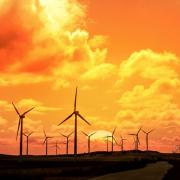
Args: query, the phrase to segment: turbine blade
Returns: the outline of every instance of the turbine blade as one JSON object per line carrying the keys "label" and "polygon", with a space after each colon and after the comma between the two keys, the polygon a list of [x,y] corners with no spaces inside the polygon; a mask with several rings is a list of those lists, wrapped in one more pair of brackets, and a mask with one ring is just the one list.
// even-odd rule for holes
{"label": "turbine blade", "polygon": [[149,131],[148,134],[152,132],[153,131],[155,130],[153,129]]}
{"label": "turbine blade", "polygon": [[46,137],[43,143],[44,145],[47,139]]}
{"label": "turbine blade", "polygon": [[23,135],[27,137],[27,136],[24,132]]}
{"label": "turbine blade", "polygon": [[86,136],[88,136],[88,134],[84,133],[86,132],[80,131]]}
{"label": "turbine blade", "polygon": [[91,125],[85,118],[78,113],[78,116],[89,125]]}
{"label": "turbine blade", "polygon": [[32,132],[27,135],[30,136],[35,132]]}
{"label": "turbine blade", "polygon": [[48,139],[53,138],[55,137],[52,136],[47,137]]}
{"label": "turbine blade", "polygon": [[25,115],[34,109],[35,107],[32,108],[23,113],[22,115]]}
{"label": "turbine blade", "polygon": [[145,132],[142,128],[142,130],[146,135],[146,130]]}
{"label": "turbine blade", "polygon": [[137,139],[139,146],[140,144],[139,137],[137,135]]}
{"label": "turbine blade", "polygon": [[76,111],[77,101],[77,86],[76,89],[75,95],[74,106],[74,111]]}
{"label": "turbine blade", "polygon": [[92,133],[88,136],[92,136],[97,133],[95,132],[93,133]]}
{"label": "turbine blade", "polygon": [[112,134],[113,136],[115,132],[117,127],[115,127]]}
{"label": "turbine blade", "polygon": [[47,137],[46,134],[45,130],[43,129],[44,136]]}
{"label": "turbine blade", "polygon": [[66,121],[73,116],[74,112],[73,113],[69,115],[66,119],[61,122],[58,126],[62,124]]}
{"label": "turbine blade", "polygon": [[61,133],[58,134],[60,134],[64,137],[67,138],[67,136]]}
{"label": "turbine blade", "polygon": [[137,134],[127,134],[130,135],[135,136]]}
{"label": "turbine blade", "polygon": [[142,127],[141,126],[137,133],[138,135],[140,131],[141,131]]}
{"label": "turbine blade", "polygon": [[118,145],[118,144],[115,138],[113,137],[114,140],[117,145]]}
{"label": "turbine blade", "polygon": [[20,116],[20,114],[14,103],[12,101],[12,104],[17,114]]}
{"label": "turbine blade", "polygon": [[21,123],[21,118],[19,118],[18,127],[17,131],[16,140],[17,140],[18,135]]}
{"label": "turbine blade", "polygon": [[71,132],[68,136],[69,137],[75,132]]}

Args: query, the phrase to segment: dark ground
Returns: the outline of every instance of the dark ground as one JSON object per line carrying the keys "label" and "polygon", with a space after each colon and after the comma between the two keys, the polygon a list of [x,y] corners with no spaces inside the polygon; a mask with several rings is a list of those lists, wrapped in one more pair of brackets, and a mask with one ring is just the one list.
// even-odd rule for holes
{"label": "dark ground", "polygon": [[173,165],[173,168],[169,170],[167,174],[166,175],[163,180],[180,180],[180,160],[170,160],[169,163]]}
{"label": "dark ground", "polygon": [[78,180],[85,180],[94,177],[110,173],[119,172],[128,170],[141,168],[150,163],[160,161],[168,161],[174,165],[174,168],[170,170],[164,180],[173,180],[180,179],[179,173],[180,167],[180,155],[172,154],[161,154],[157,152],[138,152],[130,151],[122,153],[120,152],[109,153],[101,152],[91,153],[91,155],[83,154],[76,156],[78,157],[68,156],[47,156],[49,157],[41,156],[25,156],[21,159],[17,156],[12,156],[0,155],[0,179],[26,179],[51,180],[60,179],[64,180],[68,179],[69,180],[73,179]]}

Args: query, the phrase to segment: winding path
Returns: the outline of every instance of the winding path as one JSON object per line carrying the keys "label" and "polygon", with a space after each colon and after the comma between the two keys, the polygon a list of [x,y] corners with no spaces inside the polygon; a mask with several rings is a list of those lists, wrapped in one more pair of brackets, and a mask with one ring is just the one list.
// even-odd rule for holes
{"label": "winding path", "polygon": [[162,180],[165,175],[170,168],[174,167],[167,162],[156,162],[158,163],[149,164],[145,167],[140,169],[135,170],[131,170],[122,172],[109,174],[102,176],[96,177],[89,180]]}

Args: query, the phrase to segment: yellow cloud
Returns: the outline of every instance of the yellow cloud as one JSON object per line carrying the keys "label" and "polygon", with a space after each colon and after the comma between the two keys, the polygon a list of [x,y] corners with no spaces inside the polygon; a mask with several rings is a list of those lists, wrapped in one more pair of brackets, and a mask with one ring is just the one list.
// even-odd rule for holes
{"label": "yellow cloud", "polygon": [[[126,124],[131,123],[131,126],[137,129],[141,125],[142,125],[149,129],[153,128],[157,128],[159,133],[157,134],[157,138],[162,135],[163,128],[167,126],[171,130],[171,125],[175,123],[176,127],[180,127],[178,123],[180,116],[180,103],[177,99],[180,95],[180,72],[178,68],[180,64],[179,58],[171,53],[157,53],[150,50],[142,50],[142,51],[133,53],[127,60],[123,61],[120,67],[119,72],[119,79],[116,84],[116,88],[121,88],[126,91],[121,91],[122,94],[118,100],[120,110],[116,116],[116,121],[119,121],[122,127],[127,127]],[[167,134],[170,137],[172,137],[180,132],[177,128]]]}
{"label": "yellow cloud", "polygon": [[63,109],[58,107],[53,107],[45,106],[43,103],[33,99],[23,99],[21,100],[17,103],[18,107],[23,108],[28,108],[35,107],[35,109],[31,112],[34,113],[45,113],[53,111],[59,111]]}
{"label": "yellow cloud", "polygon": [[116,68],[116,66],[112,64],[104,63],[102,64],[101,64],[97,66],[96,66],[83,74],[81,77],[83,80],[96,80],[101,79],[103,80],[107,78],[113,76],[111,75],[115,74]]}

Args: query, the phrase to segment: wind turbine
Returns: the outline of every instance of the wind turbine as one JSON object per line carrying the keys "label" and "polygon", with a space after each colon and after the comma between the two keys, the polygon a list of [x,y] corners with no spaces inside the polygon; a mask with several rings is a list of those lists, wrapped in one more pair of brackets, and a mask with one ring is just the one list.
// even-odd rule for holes
{"label": "wind turbine", "polygon": [[26,155],[28,155],[29,147],[29,137],[35,132],[32,132],[28,134],[23,133],[23,134],[26,138]]}
{"label": "wind turbine", "polygon": [[76,88],[75,98],[74,105],[74,111],[64,120],[58,125],[61,125],[62,124],[74,115],[75,115],[75,119],[74,124],[75,122],[74,127],[74,155],[77,155],[77,117],[81,118],[81,119],[89,125],[91,125],[79,112],[79,110],[78,112],[76,107],[77,105],[77,86]]}
{"label": "wind turbine", "polygon": [[[116,130],[116,129],[115,127],[112,133],[112,135],[106,136],[107,140],[106,138],[107,142],[106,140],[107,144],[107,145],[108,146],[108,141],[110,137],[111,139],[111,144],[112,150],[111,150],[113,153],[114,149],[114,139],[116,141],[114,137],[114,134]],[[109,148],[107,147],[107,150]]]}
{"label": "wind turbine", "polygon": [[19,153],[21,157],[22,156],[23,148],[23,121],[27,113],[28,113],[34,109],[34,107],[28,110],[21,114],[20,113],[13,102],[12,103],[12,104],[15,110],[19,117],[18,128],[17,130],[16,141],[19,133],[19,128],[20,130],[20,148],[19,151],[20,149]]}
{"label": "wind turbine", "polygon": [[120,143],[121,147],[121,150],[123,153],[124,149],[124,141],[128,139],[125,139],[121,136],[120,135],[121,139],[121,145]]}
{"label": "wind turbine", "polygon": [[112,135],[108,136],[107,137],[107,138],[111,138],[111,139],[112,147],[111,145],[112,149],[112,153],[113,151],[114,143],[115,137],[114,139],[114,134],[116,130],[116,127],[115,127],[112,133]]}
{"label": "wind turbine", "polygon": [[56,157],[58,153],[58,149],[60,149],[59,145],[58,147],[58,143],[57,140],[55,145],[56,153]]}
{"label": "wind turbine", "polygon": [[45,138],[43,144],[47,143],[46,144],[46,157],[48,154],[48,139],[52,138],[54,137],[47,136],[44,130],[43,130]]}
{"label": "wind turbine", "polygon": [[108,136],[103,137],[106,138],[106,143],[107,151],[108,153],[109,145],[109,136]]}
{"label": "wind turbine", "polygon": [[139,147],[138,147],[140,144],[139,138],[139,134],[142,128],[143,127],[141,127],[136,134],[128,134],[135,137],[136,138],[135,141],[135,150],[138,150]]}
{"label": "wind turbine", "polygon": [[86,137],[87,135],[88,141],[88,153],[90,153],[90,147],[91,137],[97,132],[94,132],[88,135],[88,134],[82,131],[82,132]]}
{"label": "wind turbine", "polygon": [[68,155],[69,144],[69,140],[70,136],[74,133],[73,132],[67,135],[65,135],[60,133],[62,136],[66,138],[66,154]]}
{"label": "wind turbine", "polygon": [[137,150],[137,147],[136,138],[137,137],[133,136],[133,145],[135,146],[134,149],[135,150]]}
{"label": "wind turbine", "polygon": [[146,136],[146,151],[150,150],[149,149],[149,135],[153,130],[153,129],[147,132],[142,129],[143,133],[144,132]]}

